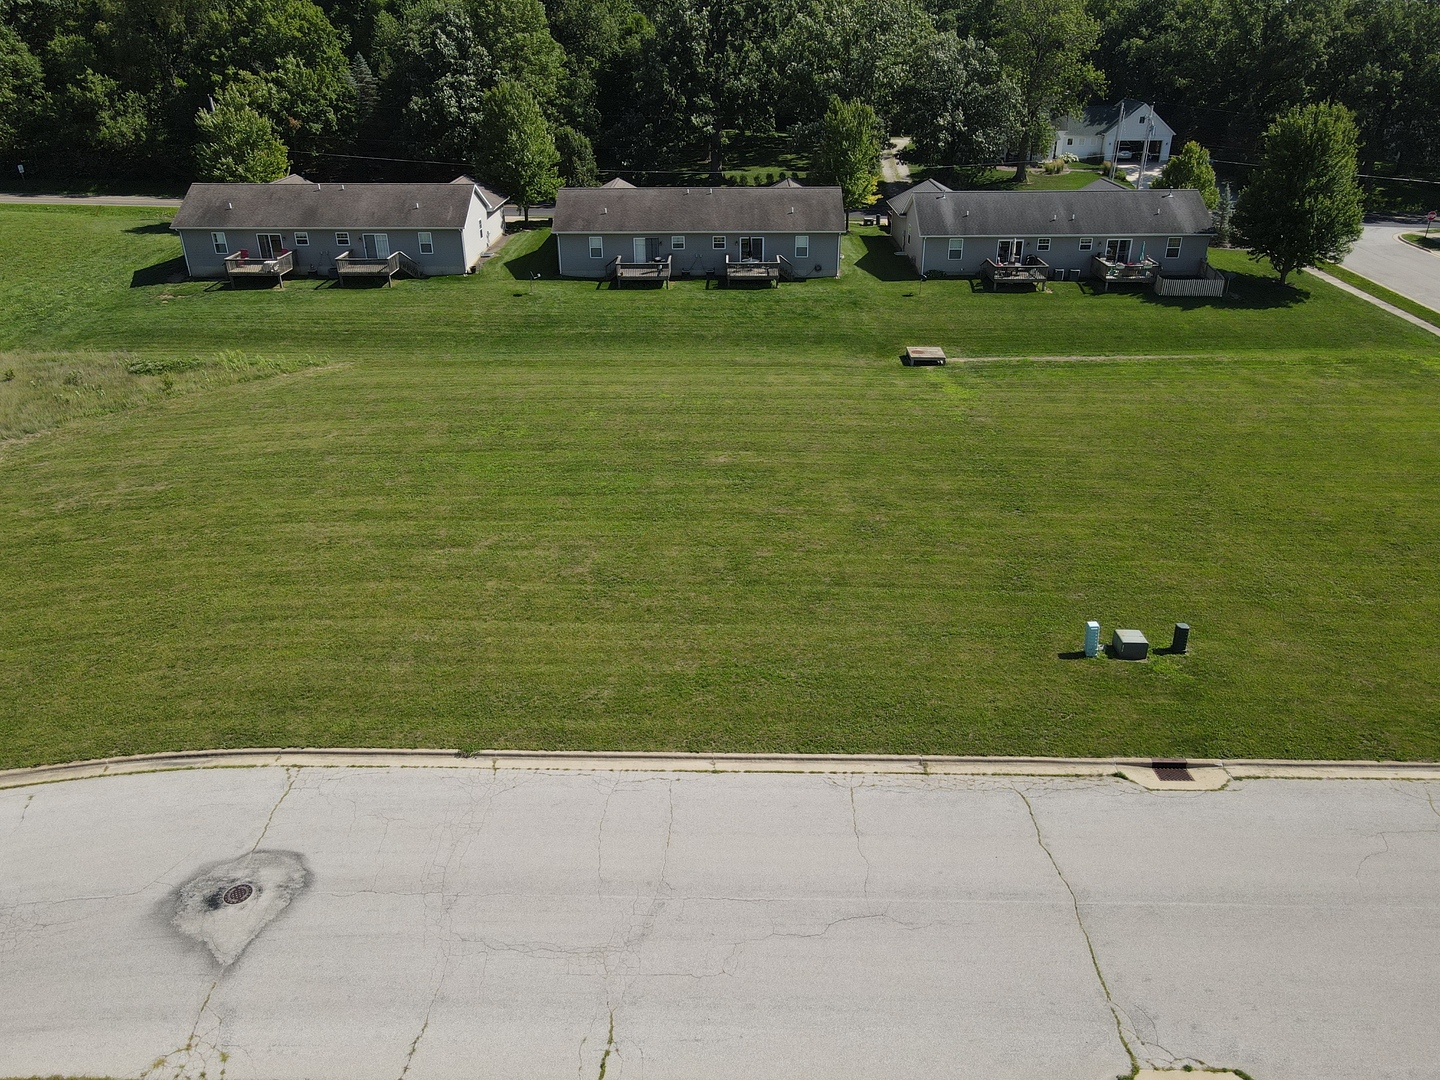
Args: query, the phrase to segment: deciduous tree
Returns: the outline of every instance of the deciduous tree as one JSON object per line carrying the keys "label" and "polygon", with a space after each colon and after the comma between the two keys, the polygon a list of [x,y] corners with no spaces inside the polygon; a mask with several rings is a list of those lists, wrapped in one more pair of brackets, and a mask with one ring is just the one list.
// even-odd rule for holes
{"label": "deciduous tree", "polygon": [[995,161],[1017,138],[1020,127],[1020,102],[1017,87],[1005,73],[995,52],[971,39],[959,39],[952,33],[936,33],[914,59],[894,124],[913,137],[915,149],[923,161],[937,165],[962,166]]}
{"label": "deciduous tree", "polygon": [[1219,203],[1219,193],[1214,170],[1207,151],[1195,141],[1188,141],[1178,153],[1171,156],[1151,183],[1151,187],[1167,189],[1194,189],[1199,191],[1207,207],[1213,211]]}
{"label": "deciduous tree", "polygon": [[206,181],[264,183],[283,177],[288,171],[288,150],[275,134],[269,121],[252,106],[239,88],[229,86],[218,95],[214,110],[202,108],[194,118],[200,138],[194,149],[198,175]]}
{"label": "deciduous tree", "polygon": [[869,105],[856,101],[846,102],[833,95],[821,121],[819,139],[812,163],[811,178],[820,182],[840,186],[846,208],[854,208],[866,205],[874,193],[880,174],[881,147],[879,122],[875,112]]}
{"label": "deciduous tree", "polygon": [[485,93],[480,108],[480,141],[474,152],[477,168],[483,178],[522,207],[527,221],[531,205],[554,198],[560,181],[557,169],[560,158],[543,114],[531,93],[517,82],[502,82]]}
{"label": "deciduous tree", "polygon": [[1296,107],[1276,120],[1264,134],[1263,164],[1241,195],[1235,215],[1235,225],[1257,260],[1267,257],[1285,283],[1290,273],[1321,261],[1340,261],[1361,235],[1363,214],[1361,193],[1356,178],[1357,131],[1352,112],[1344,106],[1327,104]]}
{"label": "deciduous tree", "polygon": [[1020,105],[1019,141],[1014,147],[1018,161],[1015,181],[1025,183],[1027,163],[1050,136],[1056,117],[1079,106],[1084,95],[1099,88],[1103,80],[1088,58],[1098,36],[1099,24],[1087,11],[1084,0],[1002,0],[999,10],[999,21],[1006,29],[999,45],[1000,53],[1018,89]]}

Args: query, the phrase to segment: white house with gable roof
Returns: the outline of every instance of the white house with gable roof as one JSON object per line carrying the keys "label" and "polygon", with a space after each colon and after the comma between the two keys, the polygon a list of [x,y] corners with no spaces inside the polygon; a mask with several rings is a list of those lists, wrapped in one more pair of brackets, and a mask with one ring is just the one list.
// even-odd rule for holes
{"label": "white house with gable roof", "polygon": [[1078,116],[1068,117],[1059,121],[1050,157],[1057,159],[1068,152],[1082,159],[1093,158],[1140,162],[1142,158],[1151,163],[1162,163],[1170,157],[1174,130],[1156,114],[1153,107],[1139,100],[1126,98],[1116,103],[1087,106]]}

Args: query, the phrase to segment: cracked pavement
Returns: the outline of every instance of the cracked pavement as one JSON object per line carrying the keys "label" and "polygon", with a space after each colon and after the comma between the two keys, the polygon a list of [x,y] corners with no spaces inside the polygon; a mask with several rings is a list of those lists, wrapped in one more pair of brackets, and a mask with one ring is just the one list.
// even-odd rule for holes
{"label": "cracked pavement", "polygon": [[[571,1077],[638,1078],[966,1077],[1107,1080],[1139,1066],[1240,1068],[1260,1078],[1429,1078],[1440,1055],[1440,784],[1419,781],[1245,780],[1216,792],[1148,792],[1120,779],[929,777],[384,768],[264,767],[129,775],[0,791],[0,1074],[263,1078]],[[259,850],[303,855],[309,882],[228,967],[171,925],[179,888],[205,866]]]}

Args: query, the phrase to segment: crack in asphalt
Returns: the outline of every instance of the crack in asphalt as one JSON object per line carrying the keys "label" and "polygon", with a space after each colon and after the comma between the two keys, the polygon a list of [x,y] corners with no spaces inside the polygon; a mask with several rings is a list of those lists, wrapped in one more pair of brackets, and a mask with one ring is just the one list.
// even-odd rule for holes
{"label": "crack in asphalt", "polygon": [[856,790],[857,784],[852,783],[849,787],[849,797],[851,813],[851,821],[858,855],[865,865],[865,875],[862,887],[862,894],[867,900],[869,897],[869,887],[872,867],[870,861],[865,853],[858,825],[858,812],[856,804]]}
{"label": "crack in asphalt", "polygon": [[300,775],[300,768],[287,766],[285,770],[287,781],[286,785],[279,798],[272,807],[260,833],[250,851],[251,855],[255,852],[267,834],[275,815],[293,788]]}
{"label": "crack in asphalt", "polygon": [[1023,802],[1031,821],[1038,844],[1049,860],[1057,876],[1066,889],[1071,899],[1077,925],[1085,941],[1098,980],[1114,1019],[1118,1037],[1132,1065],[1132,1074],[1139,1070],[1139,1061],[1125,1034],[1120,1010],[1115,1001],[1102,971],[1094,945],[1081,913],[1078,897],[1046,842],[1031,801],[1020,787],[1012,788]]}

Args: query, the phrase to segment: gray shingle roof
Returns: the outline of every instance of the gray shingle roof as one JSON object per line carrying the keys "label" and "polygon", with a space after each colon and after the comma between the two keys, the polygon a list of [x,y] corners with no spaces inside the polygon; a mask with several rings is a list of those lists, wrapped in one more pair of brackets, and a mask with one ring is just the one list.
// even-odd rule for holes
{"label": "gray shingle roof", "polygon": [[[1064,118],[1056,125],[1057,130],[1072,136],[1100,136],[1120,122],[1122,114],[1127,118],[1143,109],[1148,110],[1149,106],[1141,100],[1126,98],[1118,102],[1085,106],[1079,115]],[[1155,116],[1156,122],[1163,123],[1160,117]]]}
{"label": "gray shingle roof", "polygon": [[926,179],[886,200],[892,214],[907,214],[914,195],[919,193],[934,192],[948,192],[953,190],[935,179]]}
{"label": "gray shingle roof", "polygon": [[970,191],[915,194],[911,211],[921,236],[1019,236],[1082,235],[1086,236],[1181,235],[1201,233],[1211,229],[1211,216],[1198,191],[1189,189],[1136,191],[1096,188],[1067,191],[1035,192]]}
{"label": "gray shingle roof", "polygon": [[[290,229],[337,229],[392,228],[461,229],[467,220],[475,185],[462,183],[410,184],[357,183],[335,184],[298,183],[288,176],[283,182],[264,184],[192,184],[171,226],[175,229],[275,228]],[[490,209],[507,200],[493,193],[481,194],[485,201],[498,200]]]}
{"label": "gray shingle roof", "polygon": [[728,233],[748,231],[808,234],[845,231],[846,221],[839,187],[768,188],[696,186],[688,187],[639,187],[631,189],[563,188],[558,194],[553,220],[554,233]]}
{"label": "gray shingle roof", "polygon": [[622,178],[616,177],[599,186],[608,189],[631,189],[636,186],[630,183]]}

